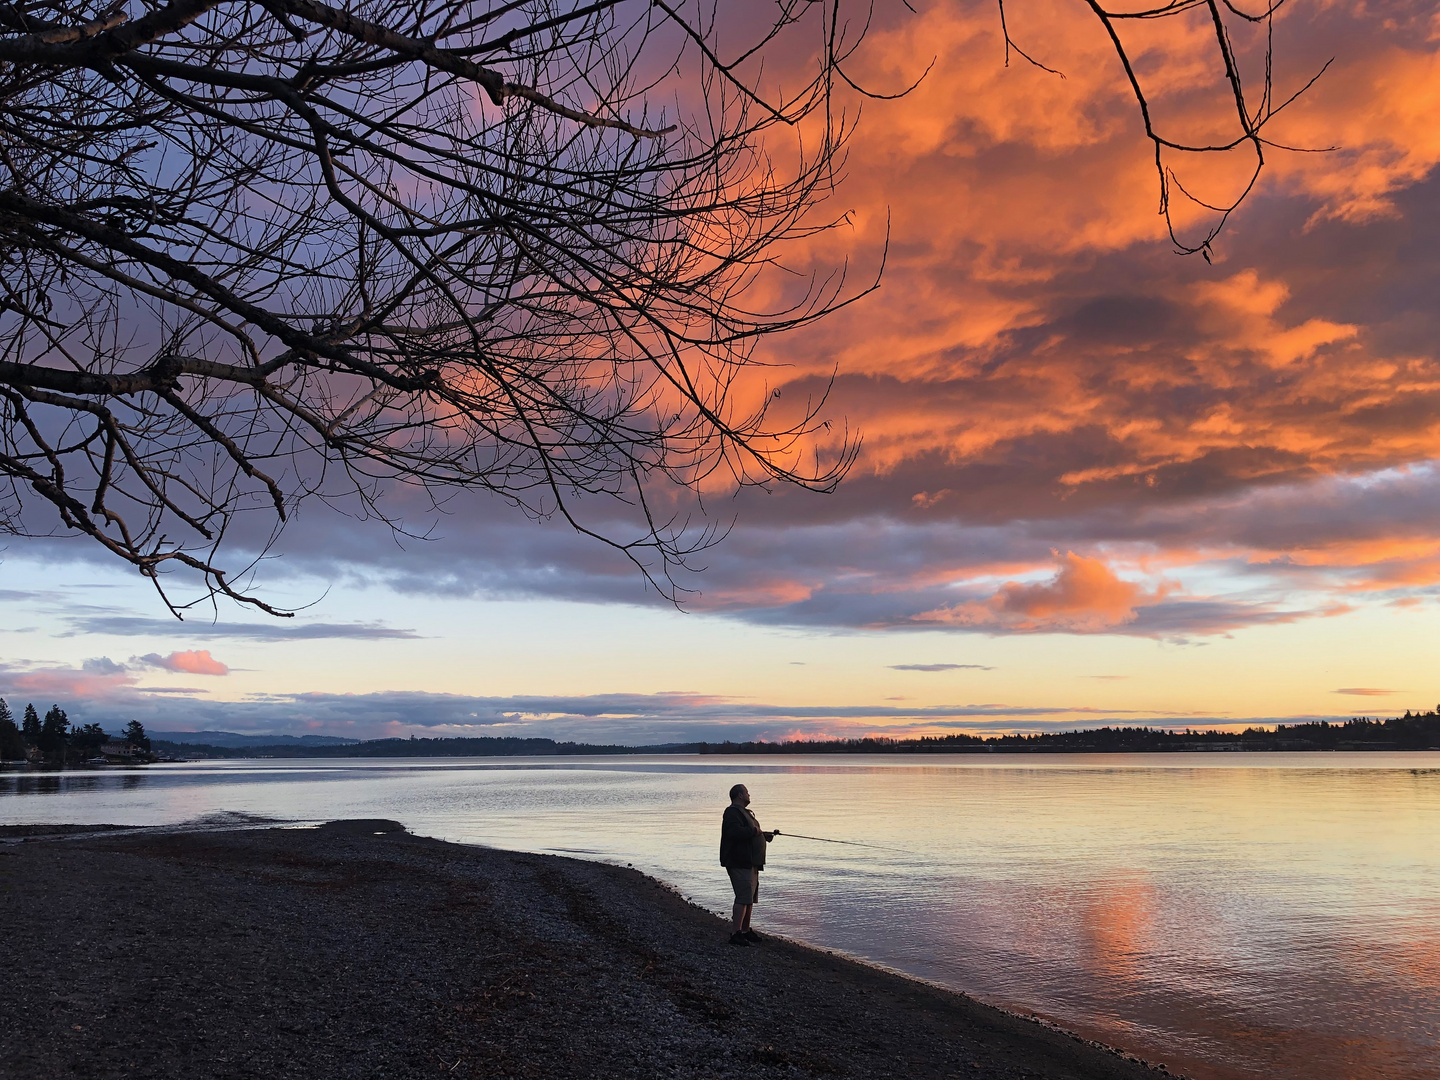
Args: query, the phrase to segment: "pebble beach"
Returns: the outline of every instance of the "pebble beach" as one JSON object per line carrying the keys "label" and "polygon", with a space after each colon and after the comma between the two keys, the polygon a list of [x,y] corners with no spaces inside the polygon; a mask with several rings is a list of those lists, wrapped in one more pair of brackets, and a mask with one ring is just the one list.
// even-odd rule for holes
{"label": "pebble beach", "polygon": [[0,830],[0,889],[7,921],[9,977],[0,990],[0,1076],[109,1078],[652,1077],[962,1077],[980,1080],[1135,1080],[1173,1075],[1160,1067],[958,994],[791,941],[770,937],[750,949],[729,946],[725,922],[654,879],[627,867],[442,842],[412,835],[392,820],[338,821],[318,827],[178,831],[74,826],[11,826]]}

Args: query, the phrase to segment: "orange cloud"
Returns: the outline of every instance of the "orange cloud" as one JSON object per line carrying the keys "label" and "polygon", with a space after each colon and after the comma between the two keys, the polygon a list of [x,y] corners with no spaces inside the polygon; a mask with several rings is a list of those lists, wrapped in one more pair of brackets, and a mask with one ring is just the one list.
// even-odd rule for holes
{"label": "orange cloud", "polygon": [[[932,72],[904,102],[871,111],[852,144],[850,175],[841,193],[855,228],[819,237],[811,251],[816,267],[890,244],[880,297],[843,313],[776,357],[802,377],[838,366],[841,377],[894,379],[906,392],[879,395],[837,387],[837,407],[866,434],[861,468],[884,474],[921,454],[936,453],[957,464],[1010,453],[1014,442],[1098,429],[1112,444],[1104,462],[1074,462],[1060,478],[1067,485],[1126,480],[1156,486],[1165,472],[1218,462],[1240,482],[1306,470],[1333,471],[1440,455],[1440,429],[1420,406],[1440,394],[1440,372],[1432,355],[1386,351],[1363,318],[1340,318],[1313,287],[1317,269],[1301,258],[1293,237],[1247,255],[1243,243],[1256,217],[1243,215],[1223,237],[1216,267],[1171,256],[1155,208],[1156,178],[1130,95],[1106,38],[1082,4],[1036,0],[1011,13],[1012,29],[1031,53],[1066,71],[1062,80],[1021,63],[1004,69],[999,22],[991,8],[942,2],[874,38],[863,54],[867,84],[898,85],[933,55]],[[1282,116],[1284,143],[1344,146],[1338,155],[1271,153],[1272,164],[1251,206],[1284,192],[1303,204],[1302,216],[1360,222],[1376,204],[1426,177],[1440,158],[1440,139],[1431,120],[1440,97],[1440,68],[1429,33],[1406,28],[1403,3],[1385,16],[1330,7],[1308,19],[1282,19],[1275,45],[1292,71],[1309,71],[1337,52],[1342,61]],[[1204,134],[1227,113],[1209,30],[1177,20],[1159,23],[1137,44],[1162,120],[1177,133]],[[1346,256],[1335,251],[1337,282]]]}
{"label": "orange cloud", "polygon": [[[1347,596],[1419,590],[1440,582],[1436,520],[1403,521],[1399,501],[1376,502],[1361,519],[1323,512],[1336,484],[1440,458],[1440,321],[1428,299],[1437,283],[1429,218],[1404,200],[1440,163],[1440,139],[1431,120],[1440,97],[1440,22],[1429,5],[1289,7],[1276,28],[1280,100],[1334,56],[1337,62],[1270,130],[1281,143],[1340,147],[1334,154],[1293,154],[1272,147],[1261,186],[1220,239],[1213,265],[1172,255],[1156,212],[1154,165],[1112,48],[1083,5],[1050,0],[1008,6],[1012,30],[1029,53],[1066,72],[1063,80],[1018,62],[1008,69],[994,9],[941,0],[913,18],[886,25],[857,58],[856,75],[867,85],[899,86],[935,57],[931,75],[902,103],[871,107],[853,142],[842,198],[853,228],[818,236],[806,254],[814,268],[887,256],[880,294],[789,341],[767,376],[786,378],[784,401],[814,398],[834,369],[833,410],[865,435],[864,454],[823,518],[859,548],[829,552],[842,572],[758,543],[722,589],[727,597],[860,625],[932,625],[993,631],[1168,632],[1182,606],[1211,631],[1339,613]],[[1137,29],[1133,43],[1162,126],[1179,137],[1223,135],[1229,107],[1215,67],[1211,31],[1178,19]],[[1081,554],[1101,548],[1152,575],[1211,562],[1232,567],[1205,579],[1221,596],[1172,599]],[[1172,160],[1193,191],[1220,199],[1236,165]],[[1016,580],[1049,548],[1068,551],[1050,582]],[[882,520],[906,555],[886,560],[862,547]],[[1279,489],[1295,493],[1266,520],[1232,513]],[[1009,583],[980,596],[966,586],[990,575],[1007,550]],[[776,500],[760,514],[768,528],[798,510],[799,500]],[[1263,37],[1235,39],[1244,63],[1263,61]],[[1028,546],[994,547],[985,530],[1013,530]],[[1265,580],[1269,592],[1228,600],[1223,575],[1244,590]],[[1284,514],[1300,514],[1310,527],[1284,529]]]}
{"label": "orange cloud", "polygon": [[[737,410],[775,398],[777,417],[801,414],[836,375],[827,413],[864,433],[864,451],[848,481],[828,499],[777,490],[736,495],[737,529],[709,557],[692,606],[796,625],[1140,634],[1171,638],[1333,615],[1363,597],[1394,605],[1426,603],[1440,577],[1440,489],[1424,462],[1440,459],[1440,268],[1435,166],[1439,160],[1440,20],[1429,3],[1287,5],[1275,32],[1279,101],[1334,56],[1332,69],[1268,129],[1279,142],[1339,150],[1299,155],[1271,147],[1262,183],[1216,244],[1213,263],[1173,255],[1157,207],[1153,158],[1112,46],[1086,7],[1071,0],[1026,0],[1006,6],[1013,33],[1028,53],[1065,72],[1063,80],[1017,60],[1009,68],[994,5],[933,0],[915,18],[886,16],[847,70],[864,85],[889,89],[911,82],[934,57],[931,74],[903,101],[867,103],[831,213],[850,211],[845,228],[815,235],[758,284],[753,306],[768,309],[836,266],[886,267],[879,293],[757,353],[768,365],[739,375]],[[466,526],[496,543],[456,542],[435,588],[506,586],[613,601],[619,572],[552,531],[516,533],[475,516]],[[1213,33],[1181,18],[1126,29],[1164,131],[1181,138],[1223,135],[1235,117],[1215,64]],[[1243,155],[1211,165],[1179,155],[1167,160],[1198,195],[1230,196]],[[1263,57],[1263,37],[1236,29],[1235,46],[1251,71]],[[1194,208],[1180,210],[1186,228],[1210,220]],[[708,496],[730,483],[720,469],[704,485]]]}
{"label": "orange cloud", "polygon": [[1066,552],[1055,579],[1046,583],[1030,585],[1011,583],[1005,585],[992,603],[997,611],[1039,619],[1059,615],[1099,616],[1110,621],[1122,621],[1133,616],[1135,605],[1143,593],[1140,585],[1119,579],[1105,563]]}
{"label": "orange cloud", "polygon": [[1138,605],[1161,598],[1165,590],[1147,593],[1139,584],[1121,579],[1103,561],[1069,552],[1059,559],[1058,571],[1050,581],[1030,584],[1009,581],[987,600],[965,602],[924,612],[913,617],[913,622],[1024,632],[1096,632],[1116,629],[1135,619]]}
{"label": "orange cloud", "polygon": [[[1347,49],[1311,92],[1298,100],[1272,133],[1277,140],[1292,145],[1335,148],[1324,154],[1276,155],[1275,181],[1318,197],[1322,204],[1310,219],[1312,225],[1330,218],[1357,224],[1397,213],[1394,195],[1425,178],[1440,161],[1440,134],[1433,120],[1440,107],[1440,56],[1434,51],[1434,25],[1408,42],[1378,42],[1378,49]],[[1404,5],[1397,5],[1396,19],[1406,21]]]}

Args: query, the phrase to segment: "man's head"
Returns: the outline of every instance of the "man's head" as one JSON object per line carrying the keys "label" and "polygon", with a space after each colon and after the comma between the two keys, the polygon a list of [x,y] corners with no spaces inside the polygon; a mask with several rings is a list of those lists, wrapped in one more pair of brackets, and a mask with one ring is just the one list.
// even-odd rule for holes
{"label": "man's head", "polygon": [[732,803],[741,806],[747,806],[750,802],[750,796],[748,790],[744,784],[735,784],[730,790],[729,794]]}

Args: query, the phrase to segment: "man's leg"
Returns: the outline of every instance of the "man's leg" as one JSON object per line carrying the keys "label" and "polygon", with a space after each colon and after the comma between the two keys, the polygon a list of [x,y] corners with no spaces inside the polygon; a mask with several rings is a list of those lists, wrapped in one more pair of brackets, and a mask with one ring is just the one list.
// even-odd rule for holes
{"label": "man's leg", "polygon": [[749,930],[753,905],[744,905],[743,910],[743,915],[738,924],[738,931],[743,932]]}
{"label": "man's leg", "polygon": [[750,906],[736,901],[732,909],[733,929],[733,933],[741,933],[749,925]]}

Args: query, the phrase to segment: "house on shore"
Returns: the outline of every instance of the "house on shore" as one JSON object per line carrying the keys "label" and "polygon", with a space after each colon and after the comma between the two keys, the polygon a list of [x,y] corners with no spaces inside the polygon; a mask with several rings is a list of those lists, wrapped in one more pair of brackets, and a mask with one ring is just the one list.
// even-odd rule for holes
{"label": "house on shore", "polygon": [[128,764],[147,763],[149,759],[149,754],[127,742],[111,740],[101,746],[99,752],[104,758],[107,763],[118,764]]}

